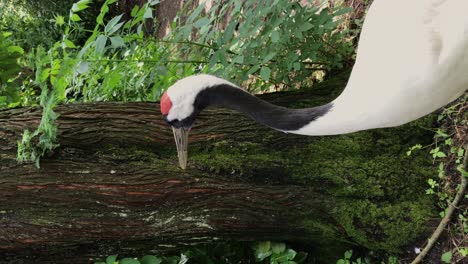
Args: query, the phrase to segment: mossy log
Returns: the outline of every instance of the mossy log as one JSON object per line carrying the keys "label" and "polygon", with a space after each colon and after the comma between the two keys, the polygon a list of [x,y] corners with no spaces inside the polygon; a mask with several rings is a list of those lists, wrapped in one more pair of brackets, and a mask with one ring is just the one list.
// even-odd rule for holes
{"label": "mossy log", "polygon": [[[157,103],[96,103],[92,104],[70,104],[57,107],[58,142],[61,146],[42,160],[40,170],[32,164],[19,164],[16,160],[17,143],[25,129],[34,130],[40,121],[41,113],[39,108],[23,108],[0,111],[0,258],[12,261],[29,257],[38,261],[69,262],[70,258],[84,260],[115,253],[135,255],[165,251],[185,245],[223,240],[251,241],[268,240],[300,242],[318,250],[342,249],[357,245],[374,250],[396,252],[427,233],[435,212],[433,201],[425,192],[427,179],[434,174],[430,158],[421,151],[407,157],[406,152],[411,145],[431,142],[431,116],[398,128],[373,130],[341,136],[313,137],[289,135],[260,126],[240,114],[224,109],[209,109],[200,116],[191,132],[188,169],[184,171],[178,168],[176,153],[170,128],[163,121]],[[330,100],[340,92],[344,78],[338,78],[310,89],[263,95],[264,99],[280,105],[299,107],[321,104]]]}

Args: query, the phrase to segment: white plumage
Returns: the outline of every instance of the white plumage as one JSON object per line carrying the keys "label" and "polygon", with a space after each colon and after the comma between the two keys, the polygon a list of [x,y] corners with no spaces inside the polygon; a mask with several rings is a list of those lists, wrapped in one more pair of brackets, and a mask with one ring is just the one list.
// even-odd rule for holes
{"label": "white plumage", "polygon": [[351,76],[343,93],[333,101],[333,108],[326,114],[297,131],[289,132],[307,135],[322,135],[341,134],[373,128],[397,126],[409,122],[432,112],[461,96],[468,86],[468,0],[375,0],[369,10],[364,23],[358,47],[356,61]]}

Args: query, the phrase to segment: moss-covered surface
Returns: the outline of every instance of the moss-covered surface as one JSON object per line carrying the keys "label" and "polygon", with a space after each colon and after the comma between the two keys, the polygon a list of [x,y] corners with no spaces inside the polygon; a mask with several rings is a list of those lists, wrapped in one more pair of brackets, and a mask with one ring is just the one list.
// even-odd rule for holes
{"label": "moss-covered surface", "polygon": [[[200,169],[209,171],[215,174],[272,183],[295,183],[319,189],[322,193],[325,189],[336,204],[332,214],[347,236],[360,245],[373,250],[382,250],[394,253],[428,231],[428,222],[435,213],[434,201],[425,193],[427,179],[436,175],[430,157],[421,152],[407,156],[406,151],[416,143],[429,143],[432,135],[424,128],[430,126],[431,118],[427,118],[399,128],[364,132],[340,136],[309,139],[307,143],[293,144],[272,149],[270,142],[252,143],[224,141],[212,142],[191,149],[191,162]],[[335,230],[312,219],[304,219],[304,225],[310,227],[315,232],[322,230],[324,241],[337,239]]]}
{"label": "moss-covered surface", "polygon": [[[425,192],[427,179],[436,175],[431,158],[422,151],[407,157],[406,151],[415,144],[429,144],[433,141],[430,129],[434,118],[430,116],[397,128],[379,129],[346,135],[315,138],[287,135],[272,131],[263,132],[256,142],[241,142],[225,140],[204,142],[190,147],[190,162],[200,169],[209,171],[214,174],[271,183],[294,183],[327,192],[328,197],[335,205],[331,213],[336,220],[338,228],[343,230],[341,237],[346,237],[357,244],[372,250],[380,250],[395,253],[430,230],[429,221],[436,213],[434,202]],[[318,229],[322,233],[324,243],[331,244],[338,238],[336,230],[313,219],[305,219],[303,223],[316,233]],[[332,91],[327,97],[320,97],[316,100],[307,99],[296,102],[295,106],[307,106],[319,104],[338,94]],[[325,87],[318,87],[325,90],[338,84],[330,83]]]}

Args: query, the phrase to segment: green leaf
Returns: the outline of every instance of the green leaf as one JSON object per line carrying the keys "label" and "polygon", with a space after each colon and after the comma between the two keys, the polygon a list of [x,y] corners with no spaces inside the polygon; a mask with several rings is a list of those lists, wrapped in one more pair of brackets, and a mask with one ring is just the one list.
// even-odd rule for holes
{"label": "green leaf", "polygon": [[345,259],[351,259],[353,252],[352,250],[347,250],[349,251],[346,251],[344,255]]}
{"label": "green leaf", "polygon": [[131,258],[123,258],[125,259],[121,259],[119,262],[119,264],[140,264],[140,263],[137,259]]}
{"label": "green leaf", "polygon": [[73,13],[71,17],[70,16],[70,20],[75,22],[80,21],[82,20],[80,16],[74,13]]}
{"label": "green leaf", "polygon": [[116,261],[118,255],[110,255],[112,256],[108,256],[106,259],[106,264],[114,264]]}
{"label": "green leaf", "polygon": [[15,53],[24,54],[24,49],[18,46],[8,46],[7,51],[10,53]]}
{"label": "green leaf", "polygon": [[137,5],[135,5],[132,10],[131,12],[131,16],[134,17],[136,16],[139,10],[139,6]]}
{"label": "green leaf", "polygon": [[124,45],[124,39],[123,41],[122,37],[118,36],[112,36],[111,38],[110,36],[111,45],[113,48],[117,48],[125,46]]}
{"label": "green leaf", "polygon": [[265,67],[262,67],[260,71],[260,75],[263,80],[268,81],[270,78],[271,73],[271,69],[269,67],[263,66]]}
{"label": "green leaf", "polygon": [[210,20],[208,18],[204,17],[202,18],[201,18],[194,23],[194,25],[196,28],[200,28],[210,23]]}
{"label": "green leaf", "polygon": [[279,41],[280,37],[280,35],[278,31],[274,31],[272,32],[270,37],[272,42],[275,43],[277,43]]}
{"label": "green leaf", "polygon": [[335,16],[339,16],[347,13],[353,11],[353,8],[347,7],[345,8],[341,8],[337,10],[339,11],[334,12],[333,16],[334,15]]}
{"label": "green leaf", "polygon": [[65,39],[64,42],[65,46],[68,48],[77,48],[75,44],[70,40],[69,39]]}
{"label": "green leaf", "polygon": [[55,24],[58,24],[56,25],[61,26],[65,24],[65,18],[63,16],[57,15],[59,16],[55,16]]}
{"label": "green leaf", "polygon": [[256,72],[260,69],[260,66],[258,64],[254,64],[256,65],[252,66],[247,73],[248,75],[251,74],[255,73]]}
{"label": "green leaf", "polygon": [[288,249],[287,252],[288,260],[293,260],[295,257],[297,253],[297,252],[292,249]]}
{"label": "green leaf", "polygon": [[306,258],[307,259],[308,254],[304,252],[298,252],[295,258],[294,257],[294,261],[298,263],[302,263],[305,262]]}
{"label": "green leaf", "polygon": [[303,24],[299,26],[299,30],[302,32],[306,31],[314,27],[314,25],[308,22],[307,22],[303,23]]}
{"label": "green leaf", "polygon": [[461,173],[463,177],[467,177],[468,179],[468,172],[464,169],[462,164],[461,163],[458,167],[457,165],[457,170]]}
{"label": "green leaf", "polygon": [[104,31],[109,35],[113,33],[119,29],[123,24],[125,22],[119,23],[118,23],[122,17],[124,15],[122,14],[120,15],[115,17],[110,20],[105,27]]}
{"label": "green leaf", "polygon": [[72,9],[73,12],[78,12],[83,10],[89,7],[88,4],[91,3],[91,0],[82,0],[78,2],[73,4]]}
{"label": "green leaf", "polygon": [[234,34],[234,31],[236,27],[238,22],[236,21],[231,21],[230,23],[224,32],[223,40],[225,43],[229,42],[232,38]]}
{"label": "green leaf", "polygon": [[294,62],[293,65],[294,70],[299,71],[301,68],[301,64],[298,62]]}
{"label": "green leaf", "polygon": [[146,9],[146,10],[143,16],[143,18],[147,19],[149,18],[153,18],[153,9],[149,7],[147,8]]}
{"label": "green leaf", "polygon": [[162,263],[162,259],[159,258],[151,255],[147,255],[145,256],[140,259],[140,263],[143,264],[158,264]]}
{"label": "green leaf", "polygon": [[96,40],[95,43],[95,55],[102,55],[103,52],[107,41],[107,37],[104,35],[99,35]]}
{"label": "green leaf", "polygon": [[267,252],[269,252],[271,247],[271,243],[270,241],[266,241],[264,242],[260,242],[257,244],[256,251],[264,253]]}
{"label": "green leaf", "polygon": [[234,63],[243,64],[244,62],[244,57],[243,55],[239,55],[237,56],[232,59],[232,63]]}
{"label": "green leaf", "polygon": [[448,263],[450,264],[452,259],[452,252],[448,251],[449,252],[445,252],[441,257],[441,259],[444,263]]}
{"label": "green leaf", "polygon": [[284,252],[286,249],[286,245],[283,243],[273,243],[271,247],[272,247],[272,252],[276,254],[280,254]]}
{"label": "green leaf", "polygon": [[277,54],[274,50],[273,52],[271,52],[263,58],[262,63],[263,64],[267,63],[268,62],[273,59],[276,55]]}

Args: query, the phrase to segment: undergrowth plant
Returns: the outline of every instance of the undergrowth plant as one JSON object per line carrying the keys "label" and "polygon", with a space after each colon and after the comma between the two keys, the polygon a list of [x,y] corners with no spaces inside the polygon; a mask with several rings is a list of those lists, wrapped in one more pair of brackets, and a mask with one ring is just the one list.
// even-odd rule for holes
{"label": "undergrowth plant", "polygon": [[[441,218],[445,217],[448,206],[453,200],[457,191],[460,187],[460,177],[468,177],[468,174],[463,165],[463,161],[465,154],[467,144],[468,118],[468,94],[466,93],[453,104],[443,110],[438,116],[437,121],[440,125],[435,131],[434,139],[434,143],[428,146],[416,145],[409,149],[407,153],[409,156],[414,150],[427,149],[432,158],[438,172],[437,176],[432,179],[428,179],[428,188],[425,193],[432,196],[436,199],[438,206],[441,210],[439,214]],[[452,263],[467,257],[467,247],[463,245],[463,241],[468,234],[468,207],[461,205],[458,208],[458,215],[452,217],[455,219],[447,228],[454,246],[450,245],[446,245],[446,252],[440,256],[443,263]],[[464,199],[468,198],[466,193]]]}
{"label": "undergrowth plant", "polygon": [[0,30],[11,32],[13,36],[14,43],[28,51],[40,45],[50,48],[60,38],[61,34],[60,28],[55,24],[54,17],[67,11],[71,5],[76,0],[63,0],[59,1],[51,0],[2,0],[0,3]]}
{"label": "undergrowth plant", "polygon": [[21,70],[21,66],[19,65],[18,60],[24,53],[24,50],[20,47],[14,44],[10,38],[12,34],[11,32],[4,32],[0,31],[0,108],[13,107],[18,105],[21,99],[18,90],[19,85],[16,81],[16,79]]}
{"label": "undergrowth plant", "polygon": [[[338,264],[368,264],[375,263],[369,257],[361,258],[362,257],[353,258],[353,251],[351,250],[347,250],[344,254],[343,258],[341,258],[335,263]],[[398,264],[400,263],[396,257],[394,256],[390,256],[387,261],[381,261],[380,264]]]}
{"label": "undergrowth plant", "polygon": [[[342,8],[327,9],[320,6],[302,5],[297,1],[217,1],[207,14],[203,3],[189,13],[185,23],[174,23],[173,34],[163,40],[144,35],[145,20],[153,19],[153,11],[159,4],[159,0],[151,0],[140,6],[135,5],[127,19],[122,15],[109,17],[111,9],[118,1],[114,0],[104,1],[96,18],[94,28],[85,28],[82,18],[88,8],[95,4],[90,0],[81,0],[73,4],[67,17],[60,15],[55,15],[54,24],[62,33],[62,37],[48,50],[36,46],[27,56],[32,59],[35,75],[32,85],[39,88],[38,95],[29,87],[31,83],[23,83],[22,91],[27,91],[28,105],[34,105],[34,100],[44,109],[41,123],[36,131],[26,131],[18,145],[18,160],[25,162],[31,161],[38,165],[40,157],[57,146],[54,121],[57,117],[53,110],[58,103],[109,101],[156,101],[164,90],[180,78],[200,72],[212,73],[241,82],[252,76],[262,77],[251,86],[266,89],[272,85],[285,88],[306,85],[314,72],[341,68],[344,60],[352,51],[351,46],[341,40],[342,33],[334,30],[340,22],[335,17],[349,10]],[[220,17],[231,17],[224,28],[221,24]],[[184,8],[178,21],[187,13]],[[84,41],[82,35],[88,35]]]}
{"label": "undergrowth plant", "polygon": [[105,261],[99,262],[95,262],[95,264],[178,264],[193,263],[216,264],[245,263],[274,264],[296,264],[305,263],[307,258],[307,254],[303,252],[297,252],[283,243],[266,241],[255,243],[220,243],[193,247],[182,251],[179,255],[169,256],[163,256],[147,255],[140,258],[133,258],[125,257],[121,258],[117,255],[108,256]]}
{"label": "undergrowth plant", "polygon": [[204,1],[192,12],[187,15],[186,20],[182,14],[177,23],[173,23],[173,31],[169,38],[171,41],[180,43],[181,50],[189,58],[196,54],[195,60],[201,55],[208,72],[239,82],[247,80],[252,76],[257,76],[260,83],[249,87],[264,90],[273,85],[284,88],[298,87],[310,85],[314,73],[338,69],[343,67],[343,63],[352,54],[352,46],[343,40],[346,32],[335,30],[341,22],[337,17],[351,10],[340,6],[330,9],[324,8],[324,4],[319,5],[305,4],[299,1],[281,1],[277,0],[261,1],[250,0],[244,1],[229,0],[225,1],[216,0],[206,13]]}

